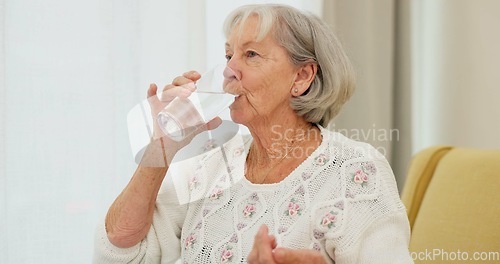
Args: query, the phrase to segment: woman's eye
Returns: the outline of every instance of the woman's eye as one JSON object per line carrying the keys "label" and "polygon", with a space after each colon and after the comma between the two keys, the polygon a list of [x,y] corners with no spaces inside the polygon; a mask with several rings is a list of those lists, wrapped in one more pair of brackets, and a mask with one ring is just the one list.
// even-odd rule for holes
{"label": "woman's eye", "polygon": [[258,56],[258,54],[254,51],[247,51],[246,54],[246,56],[250,58]]}
{"label": "woman's eye", "polygon": [[232,56],[233,55],[227,55],[226,53],[225,57],[227,61],[231,60]]}

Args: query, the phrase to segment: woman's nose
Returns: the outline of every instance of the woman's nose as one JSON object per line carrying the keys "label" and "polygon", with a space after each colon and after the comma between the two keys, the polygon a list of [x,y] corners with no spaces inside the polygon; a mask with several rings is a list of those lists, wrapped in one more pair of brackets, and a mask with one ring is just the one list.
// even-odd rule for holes
{"label": "woman's nose", "polygon": [[241,75],[232,69],[231,67],[227,66],[226,66],[223,73],[225,79],[235,79],[239,81],[241,79]]}

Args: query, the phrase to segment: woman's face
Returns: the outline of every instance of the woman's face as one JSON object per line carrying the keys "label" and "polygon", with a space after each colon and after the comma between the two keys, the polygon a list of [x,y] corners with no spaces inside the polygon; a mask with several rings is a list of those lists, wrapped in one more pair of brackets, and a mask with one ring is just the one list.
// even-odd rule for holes
{"label": "woman's face", "polygon": [[275,40],[268,34],[262,41],[257,42],[257,17],[249,17],[242,29],[238,26],[234,29],[226,43],[226,51],[227,65],[232,68],[237,76],[241,81],[241,86],[228,92],[239,96],[230,107],[231,113],[231,117],[234,122],[248,126],[254,124],[259,124],[259,121],[270,121],[274,118],[283,114],[289,114],[292,110],[289,103],[297,71],[296,67],[292,64],[285,49],[277,44]]}

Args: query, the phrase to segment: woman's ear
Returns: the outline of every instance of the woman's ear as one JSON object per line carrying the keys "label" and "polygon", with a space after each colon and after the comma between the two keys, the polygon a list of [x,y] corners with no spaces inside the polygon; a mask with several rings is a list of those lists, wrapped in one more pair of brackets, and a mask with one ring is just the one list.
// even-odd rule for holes
{"label": "woman's ear", "polygon": [[299,96],[303,94],[309,87],[313,81],[316,75],[317,71],[317,65],[318,64],[310,62],[312,63],[308,63],[305,65],[300,67],[297,72],[293,87],[292,88],[291,92],[292,96]]}

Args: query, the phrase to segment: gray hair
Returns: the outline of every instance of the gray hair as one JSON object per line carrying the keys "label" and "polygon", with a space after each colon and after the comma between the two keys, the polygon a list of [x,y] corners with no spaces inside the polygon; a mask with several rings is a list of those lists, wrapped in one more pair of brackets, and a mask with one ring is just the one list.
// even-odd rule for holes
{"label": "gray hair", "polygon": [[232,12],[226,19],[224,25],[224,32],[227,38],[237,25],[243,25],[249,16],[254,15],[259,17],[257,42],[261,40],[270,32],[279,45],[286,49],[293,64],[299,67],[315,61],[318,69],[316,76],[307,91],[301,95],[291,99],[291,106],[299,116],[304,117],[306,121],[326,127],[331,120],[337,115],[344,104],[353,94],[355,85],[354,74],[351,64],[340,43],[328,25],[315,15],[302,12],[290,6],[273,4],[262,4],[258,5],[248,5],[240,7]]}

